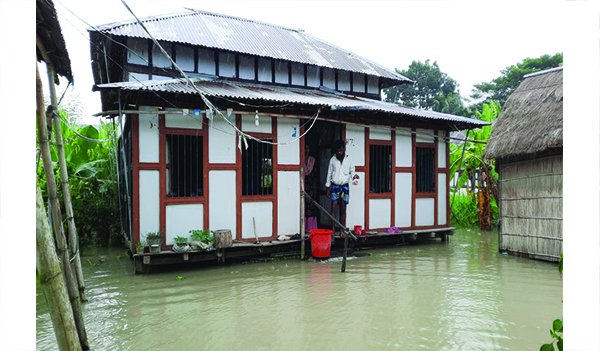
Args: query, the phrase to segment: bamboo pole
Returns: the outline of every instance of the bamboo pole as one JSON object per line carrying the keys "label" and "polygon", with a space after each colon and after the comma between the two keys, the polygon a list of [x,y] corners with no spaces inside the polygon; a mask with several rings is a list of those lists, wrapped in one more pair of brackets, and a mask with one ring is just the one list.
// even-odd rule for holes
{"label": "bamboo pole", "polygon": [[51,158],[43,98],[42,85],[37,64],[36,65],[36,82],[37,120],[38,138],[42,154],[45,175],[46,177],[48,194],[51,206],[52,220],[56,237],[57,251],[62,263],[64,277],[72,307],[74,319],[76,324],[80,342],[83,350],[89,350],[89,347],[81,310],[79,295],[71,267],[65,238],[56,187]]}
{"label": "bamboo pole", "polygon": [[40,284],[44,293],[54,329],[59,350],[79,351],[81,347],[64,279],[62,277],[62,273],[59,260],[54,249],[54,244],[50,229],[48,224],[40,189],[38,184],[36,188],[36,266],[39,277]]}
{"label": "bamboo pole", "polygon": [[301,253],[300,257],[302,261],[305,259],[305,229],[306,231],[305,224],[305,199],[303,195],[305,190],[304,171],[304,165],[301,165],[300,170],[300,195],[301,193],[300,200],[300,225],[301,247]]}
{"label": "bamboo pole", "polygon": [[70,191],[68,174],[61,130],[61,122],[58,113],[56,90],[53,78],[55,74],[52,65],[47,65],[47,69],[50,91],[50,99],[53,112],[52,117],[54,128],[59,165],[64,204],[67,217],[66,219],[69,236],[68,244],[71,257],[75,271],[80,299],[84,302],[86,301],[84,280],[79,251],[79,242],[75,224]]}

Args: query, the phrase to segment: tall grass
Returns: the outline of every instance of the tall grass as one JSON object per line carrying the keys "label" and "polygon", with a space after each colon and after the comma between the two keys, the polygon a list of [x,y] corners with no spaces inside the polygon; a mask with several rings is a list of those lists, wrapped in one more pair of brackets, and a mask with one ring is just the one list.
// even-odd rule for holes
{"label": "tall grass", "polygon": [[[477,206],[477,198],[473,193],[466,195],[451,193],[450,201],[452,205],[451,226],[460,227],[466,228],[471,227],[479,227],[479,212]],[[491,203],[492,217],[492,225],[496,226],[498,222],[498,207],[495,199],[492,199]],[[455,200],[451,200],[453,196]]]}

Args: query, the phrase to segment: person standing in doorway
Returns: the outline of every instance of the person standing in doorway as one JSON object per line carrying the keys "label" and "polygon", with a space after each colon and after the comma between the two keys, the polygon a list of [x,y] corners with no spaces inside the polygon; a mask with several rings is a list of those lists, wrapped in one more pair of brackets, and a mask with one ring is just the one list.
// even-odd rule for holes
{"label": "person standing in doorway", "polygon": [[345,153],[345,143],[342,139],[334,142],[334,148],[335,154],[331,157],[328,170],[326,184],[327,197],[331,199],[332,203],[332,216],[337,219],[339,212],[339,221],[345,228],[346,224],[346,208],[349,201],[349,182],[356,181],[360,178],[355,172],[355,168],[350,156]]}

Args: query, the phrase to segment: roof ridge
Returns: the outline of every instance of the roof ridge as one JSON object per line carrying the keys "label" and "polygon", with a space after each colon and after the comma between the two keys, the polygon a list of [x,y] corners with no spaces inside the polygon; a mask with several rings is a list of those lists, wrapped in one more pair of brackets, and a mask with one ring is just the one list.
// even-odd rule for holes
{"label": "roof ridge", "polygon": [[[180,17],[198,15],[207,15],[216,17],[220,17],[243,21],[259,24],[267,26],[286,30],[300,33],[304,33],[304,30],[300,29],[295,29],[279,25],[230,15],[210,12],[186,7],[187,12],[180,12],[168,14],[148,16],[140,18],[140,22],[146,22],[154,20],[162,20]],[[136,24],[138,21],[134,19],[129,19],[131,20],[120,21],[94,27],[97,29],[103,31],[117,28],[128,25]]]}
{"label": "roof ridge", "polygon": [[558,66],[560,67],[556,67],[545,70],[534,72],[523,76],[523,78],[528,78],[532,77],[549,73],[563,70],[563,66]]}

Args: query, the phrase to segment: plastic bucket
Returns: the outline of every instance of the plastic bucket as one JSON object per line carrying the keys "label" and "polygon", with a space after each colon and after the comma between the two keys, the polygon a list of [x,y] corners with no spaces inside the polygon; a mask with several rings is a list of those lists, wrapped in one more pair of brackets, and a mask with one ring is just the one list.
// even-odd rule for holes
{"label": "plastic bucket", "polygon": [[332,230],[324,229],[311,229],[310,232],[311,247],[312,251],[312,256],[315,257],[325,258],[330,257],[331,241]]}
{"label": "plastic bucket", "polygon": [[354,234],[358,236],[361,235],[362,235],[362,226],[360,225],[355,225],[354,228]]}

